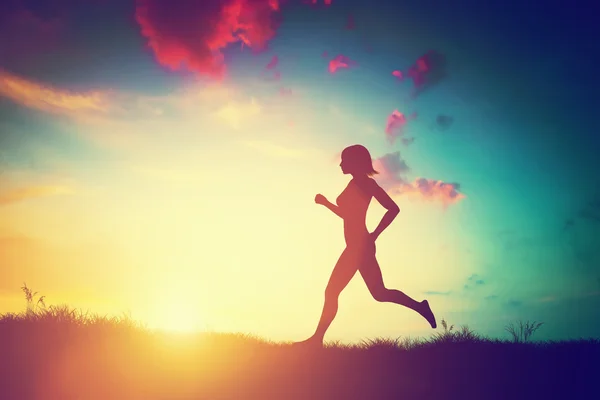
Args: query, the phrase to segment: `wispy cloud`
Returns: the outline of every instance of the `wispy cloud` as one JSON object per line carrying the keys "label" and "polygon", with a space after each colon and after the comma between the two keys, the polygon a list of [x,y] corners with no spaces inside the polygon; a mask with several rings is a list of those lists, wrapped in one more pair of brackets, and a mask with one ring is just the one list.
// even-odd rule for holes
{"label": "wispy cloud", "polygon": [[69,187],[65,186],[42,185],[40,186],[30,186],[7,190],[0,190],[0,206],[3,206],[35,198],[69,194],[73,194],[73,189]]}
{"label": "wispy cloud", "polygon": [[160,137],[172,139],[174,130],[176,135],[204,135],[213,133],[218,124],[238,129],[247,126],[248,122],[261,113],[262,108],[258,100],[244,95],[242,90],[229,83],[192,83],[166,94],[156,95],[141,94],[112,89],[92,90],[78,92],[34,81],[0,69],[0,95],[28,108],[53,115],[67,117],[75,124],[77,133],[94,144],[104,147],[119,148],[128,148],[135,151],[146,151],[151,141]]}
{"label": "wispy cloud", "polygon": [[4,173],[0,174],[0,206],[6,206],[32,199],[55,196],[74,195],[79,195],[85,192],[83,189],[73,177],[61,171],[40,171],[24,168],[13,168],[7,168]]}
{"label": "wispy cloud", "polygon": [[523,301],[519,300],[510,300],[506,302],[505,305],[506,306],[510,308],[517,308],[522,306],[523,305]]}
{"label": "wispy cloud", "polygon": [[557,298],[556,296],[544,296],[546,297],[539,298],[538,301],[543,303],[547,303],[554,302],[558,299]]}
{"label": "wispy cloud", "polygon": [[447,296],[451,294],[451,291],[442,292],[438,291],[425,291],[424,294],[431,295],[436,295]]}
{"label": "wispy cloud", "polygon": [[7,97],[14,101],[27,107],[47,112],[70,115],[74,117],[78,113],[104,113],[109,111],[111,102],[109,93],[101,91],[93,91],[78,93],[58,88],[45,84],[28,80],[4,70],[0,69],[0,95]]}
{"label": "wispy cloud", "polygon": [[568,301],[600,296],[600,290],[590,290],[592,291],[587,291],[579,293],[563,294],[564,295],[556,294],[551,294],[535,299],[536,302],[541,303],[552,303]]}
{"label": "wispy cloud", "polygon": [[75,91],[26,78],[0,69],[0,95],[28,108],[55,114],[67,115],[81,122],[99,122],[109,120],[128,122],[135,119],[140,120],[150,117],[176,117],[198,115],[199,110],[206,109],[226,119],[254,115],[261,111],[256,99],[245,100],[239,90],[225,83],[195,83],[162,95],[145,95],[108,88],[102,89]]}
{"label": "wispy cloud", "polygon": [[464,286],[464,289],[468,289],[472,287],[480,286],[485,284],[485,280],[481,279],[481,277],[477,274],[473,274],[467,278],[467,282]]}

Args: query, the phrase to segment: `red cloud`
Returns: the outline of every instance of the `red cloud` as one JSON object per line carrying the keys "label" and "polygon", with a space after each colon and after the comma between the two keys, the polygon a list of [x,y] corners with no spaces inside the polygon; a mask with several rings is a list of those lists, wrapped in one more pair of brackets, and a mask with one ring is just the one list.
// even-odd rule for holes
{"label": "red cloud", "polygon": [[411,170],[402,158],[399,151],[393,153],[389,153],[377,159],[373,160],[373,166],[379,173],[376,177],[379,184],[392,195],[408,195],[419,200],[423,200],[441,202],[445,208],[450,204],[453,204],[466,197],[464,194],[458,192],[459,184],[455,183],[447,183],[437,180],[422,178],[418,178],[411,182],[407,181],[404,175]]}
{"label": "red cloud", "polygon": [[226,70],[222,50],[231,43],[240,42],[256,50],[261,50],[275,34],[278,24],[275,18],[280,4],[280,0],[206,0],[198,1],[176,0],[167,1],[155,0],[137,0],[135,17],[141,28],[141,32],[148,40],[148,45],[153,51],[158,62],[174,70],[179,69],[184,65],[189,70],[216,78],[222,78]]}
{"label": "red cloud", "polygon": [[339,69],[342,68],[348,68],[352,66],[356,65],[356,62],[345,56],[340,54],[333,58],[329,63],[329,72],[333,74]]}
{"label": "red cloud", "polygon": [[417,116],[416,111],[407,117],[402,113],[395,109],[388,117],[386,124],[385,131],[387,139],[390,144],[394,143],[397,136],[401,136],[403,133],[403,129],[406,124],[409,120],[415,119]]}

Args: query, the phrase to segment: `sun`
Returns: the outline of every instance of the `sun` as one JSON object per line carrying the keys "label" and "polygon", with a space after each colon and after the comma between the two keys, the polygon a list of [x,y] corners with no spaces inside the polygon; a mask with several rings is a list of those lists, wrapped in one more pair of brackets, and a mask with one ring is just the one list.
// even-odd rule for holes
{"label": "sun", "polygon": [[178,296],[164,299],[153,307],[150,320],[148,322],[149,327],[153,329],[176,333],[189,333],[202,331],[206,329],[206,324],[201,315],[201,310],[191,302]]}

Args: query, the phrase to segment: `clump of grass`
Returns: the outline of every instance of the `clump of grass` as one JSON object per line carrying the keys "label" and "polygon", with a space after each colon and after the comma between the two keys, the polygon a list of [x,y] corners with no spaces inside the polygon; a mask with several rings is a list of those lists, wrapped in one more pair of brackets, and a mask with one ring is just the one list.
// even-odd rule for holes
{"label": "clump of grass", "polygon": [[344,344],[339,340],[333,340],[331,341],[325,342],[323,346],[325,348],[343,348],[347,346]]}
{"label": "clump of grass", "polygon": [[422,339],[416,338],[406,337],[398,341],[398,346],[403,349],[405,350],[409,350],[414,349],[420,347],[423,343]]}
{"label": "clump of grass", "polygon": [[404,337],[405,338],[399,337],[394,338],[388,337],[377,337],[372,339],[362,339],[357,343],[344,343],[339,340],[332,340],[325,342],[323,347],[330,350],[353,351],[363,351],[367,350],[371,352],[379,352],[386,353],[401,350],[410,350],[421,346],[425,343],[418,338]]}
{"label": "clump of grass", "polygon": [[531,337],[543,324],[543,322],[532,322],[526,321],[524,324],[523,321],[519,320],[517,325],[512,322],[505,327],[505,330],[510,333],[515,343],[524,343],[528,341]]}
{"label": "clump of grass", "polygon": [[46,309],[45,296],[39,296],[36,302],[36,298],[39,292],[33,292],[25,283],[21,288],[24,293],[26,301],[26,314],[31,315],[36,314],[38,311]]}
{"label": "clump of grass", "polygon": [[445,319],[442,318],[441,323],[443,328],[443,332],[438,332],[432,335],[430,342],[433,343],[439,343],[474,342],[478,341],[482,338],[472,330],[466,325],[461,326],[460,330],[453,331],[454,327],[453,324],[449,326]]}
{"label": "clump of grass", "polygon": [[368,339],[364,339],[359,343],[361,343],[360,347],[366,349],[381,349],[385,350],[390,349],[406,349],[412,346],[412,342],[410,337],[402,339],[400,337],[396,338],[390,338],[378,337],[380,338]]}
{"label": "clump of grass", "polygon": [[147,326],[133,319],[130,314],[124,313],[120,316],[115,316],[101,315],[82,311],[71,307],[65,304],[55,305],[46,305],[46,296],[40,295],[37,291],[35,292],[25,284],[21,288],[24,294],[26,302],[26,307],[24,312],[20,313],[14,313],[0,314],[0,322],[6,322],[10,321],[31,324],[39,324],[59,326],[80,327],[93,327],[94,329],[111,328],[116,328],[129,330],[134,329],[147,330]]}

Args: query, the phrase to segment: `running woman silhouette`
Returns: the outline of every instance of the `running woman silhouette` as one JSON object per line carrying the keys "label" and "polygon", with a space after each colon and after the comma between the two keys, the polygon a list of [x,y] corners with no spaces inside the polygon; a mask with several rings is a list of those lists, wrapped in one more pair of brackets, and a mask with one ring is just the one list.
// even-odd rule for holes
{"label": "running woman silhouette", "polygon": [[[346,245],[335,266],[325,290],[325,299],[321,317],[315,332],[310,338],[294,344],[322,345],[325,334],[337,313],[339,296],[358,270],[374,299],[380,302],[390,302],[405,306],[417,312],[427,320],[432,328],[436,328],[436,320],[426,299],[419,303],[399,290],[385,288],[380,267],[376,258],[376,249],[375,242],[384,229],[388,227],[400,211],[398,206],[371,176],[378,173],[373,167],[370,153],[364,146],[356,144],[345,148],[342,153],[340,166],[343,173],[352,175],[352,179],[336,200],[337,205],[330,202],[321,194],[316,195],[314,202],[324,206],[343,219],[345,241]],[[373,196],[387,211],[374,231],[369,233],[366,226],[366,216],[369,204]]]}

